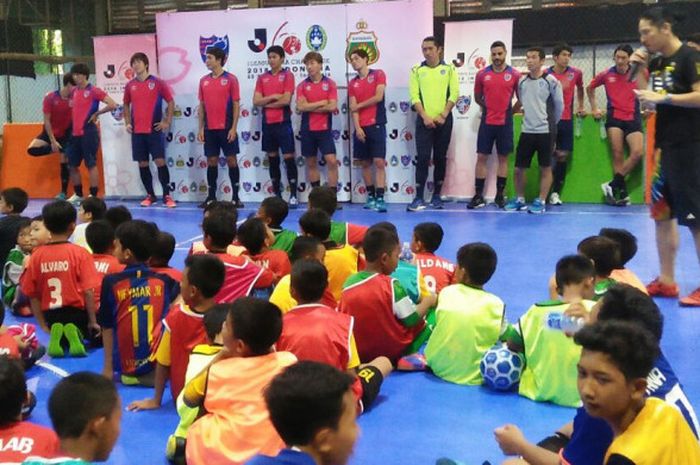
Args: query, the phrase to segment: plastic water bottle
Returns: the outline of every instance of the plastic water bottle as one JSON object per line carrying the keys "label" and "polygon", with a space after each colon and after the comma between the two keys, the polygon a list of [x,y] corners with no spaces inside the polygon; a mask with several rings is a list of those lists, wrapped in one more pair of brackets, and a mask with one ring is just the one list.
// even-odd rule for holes
{"label": "plastic water bottle", "polygon": [[599,121],[600,138],[603,140],[607,140],[607,131],[605,125],[605,119],[601,118]]}
{"label": "plastic water bottle", "polygon": [[582,134],[582,122],[583,118],[581,116],[577,115],[576,114],[574,121],[574,134],[576,138],[580,138]]}
{"label": "plastic water bottle", "polygon": [[410,247],[410,243],[408,242],[403,242],[403,244],[401,252],[399,257],[400,261],[411,262],[413,258],[413,254]]}
{"label": "plastic water bottle", "polygon": [[583,318],[579,317],[574,317],[565,315],[559,312],[553,312],[548,314],[545,324],[547,328],[554,330],[570,333],[575,333],[583,327],[585,323]]}

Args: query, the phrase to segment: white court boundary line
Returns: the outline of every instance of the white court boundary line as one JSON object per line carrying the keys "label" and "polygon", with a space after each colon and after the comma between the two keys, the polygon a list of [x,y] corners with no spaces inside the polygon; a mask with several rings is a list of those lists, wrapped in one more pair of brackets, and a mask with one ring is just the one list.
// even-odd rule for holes
{"label": "white court boundary line", "polygon": [[70,373],[63,369],[57,366],[47,362],[40,360],[35,363],[35,365],[43,368],[49,371],[62,378],[69,377]]}

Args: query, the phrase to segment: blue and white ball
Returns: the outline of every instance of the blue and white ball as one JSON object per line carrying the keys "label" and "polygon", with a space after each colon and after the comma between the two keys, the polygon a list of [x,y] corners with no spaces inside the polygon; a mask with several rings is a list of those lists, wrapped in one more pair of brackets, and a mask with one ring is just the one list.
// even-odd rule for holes
{"label": "blue and white ball", "polygon": [[510,350],[504,345],[496,345],[487,351],[484,355],[480,363],[480,370],[486,386],[497,391],[505,391],[509,390],[519,382],[525,363],[522,355],[516,352]]}

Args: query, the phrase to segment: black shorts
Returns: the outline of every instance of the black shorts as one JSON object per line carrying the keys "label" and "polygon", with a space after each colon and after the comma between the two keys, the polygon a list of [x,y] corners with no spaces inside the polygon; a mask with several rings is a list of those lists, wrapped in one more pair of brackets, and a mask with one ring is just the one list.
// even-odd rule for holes
{"label": "black shorts", "polygon": [[335,142],[331,130],[325,130],[321,131],[301,131],[301,151],[303,157],[316,157],[319,151],[324,155],[335,154],[336,152]]}
{"label": "black shorts", "polygon": [[551,162],[553,149],[553,141],[550,133],[546,133],[542,134],[522,133],[518,145],[517,149],[515,166],[519,168],[529,168],[535,152],[538,154],[538,165],[543,168],[551,166]]}
{"label": "black shorts", "polygon": [[165,139],[162,131],[154,131],[149,134],[132,134],[131,138],[132,146],[132,160],[138,162],[149,162],[149,155],[154,159],[165,158]]}
{"label": "black shorts", "polygon": [[560,120],[557,126],[556,143],[556,150],[571,152],[573,151],[574,139],[573,119],[571,120]]}
{"label": "black shorts", "polygon": [[371,365],[367,365],[358,371],[357,375],[363,388],[363,391],[361,400],[362,404],[362,410],[364,411],[372,405],[378,396],[383,380],[383,375],[379,369]]}
{"label": "black shorts", "polygon": [[59,307],[59,308],[47,310],[43,314],[49,328],[56,323],[61,323],[65,325],[70,323],[75,324],[86,340],[88,336],[88,316],[86,310],[73,307]]}
{"label": "black shorts", "polygon": [[236,156],[240,151],[239,149],[238,136],[231,142],[227,140],[229,129],[212,130],[206,129],[204,131],[204,154],[206,158],[218,157],[223,152],[224,156],[227,157]]}
{"label": "black shorts", "polygon": [[663,182],[659,184],[655,182],[651,187],[660,190],[659,195],[665,202],[670,210],[670,217],[676,218],[680,225],[691,227],[700,227],[700,141],[693,141],[680,144],[669,144],[661,146],[660,161],[660,170],[659,177]]}
{"label": "black shorts", "polygon": [[287,122],[285,122],[270,124],[263,124],[262,129],[262,150],[267,153],[278,153],[279,149],[284,154],[295,153],[295,146],[294,135],[291,122]]}
{"label": "black shorts", "polygon": [[355,132],[353,139],[353,157],[360,160],[371,160],[377,158],[386,159],[386,128],[385,124],[378,124],[376,125],[362,127],[366,137],[364,142],[360,141],[357,137]]}
{"label": "black shorts", "polygon": [[498,125],[488,125],[482,121],[479,127],[477,138],[477,153],[482,154],[491,154],[493,149],[494,141],[498,155],[505,155],[510,154],[513,150],[513,128],[512,124]]}
{"label": "black shorts", "polygon": [[[66,153],[67,148],[71,138],[70,131],[68,131],[61,137],[56,139],[61,146],[60,153]],[[48,135],[45,130],[41,130],[43,131],[35,138],[45,142],[50,145],[51,144],[50,139]]]}
{"label": "black shorts", "polygon": [[629,135],[635,132],[642,132],[642,125],[640,119],[636,119],[629,121],[625,121],[617,119],[610,117],[612,118],[608,118],[605,124],[606,129],[614,128],[618,128],[622,130],[625,138]]}
{"label": "black shorts", "polygon": [[87,124],[84,130],[83,135],[79,136],[73,136],[69,144],[69,148],[67,152],[70,166],[78,168],[83,160],[86,167],[91,168],[96,166],[97,160],[97,151],[99,147],[99,134],[96,124]]}

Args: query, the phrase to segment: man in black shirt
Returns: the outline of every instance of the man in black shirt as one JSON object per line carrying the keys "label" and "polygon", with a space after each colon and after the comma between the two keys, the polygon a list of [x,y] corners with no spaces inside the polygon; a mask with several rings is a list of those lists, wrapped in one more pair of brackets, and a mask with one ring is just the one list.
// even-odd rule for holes
{"label": "man in black shirt", "polygon": [[[648,51],[638,50],[630,60],[643,67],[647,66],[648,53],[657,54],[648,64],[649,76],[639,72],[637,94],[642,106],[656,106],[656,121],[655,144],[657,159],[657,167],[652,188],[652,216],[656,221],[657,246],[662,273],[647,287],[651,295],[678,296],[678,289],[674,277],[674,264],[679,241],[677,224],[687,226],[693,235],[697,252],[700,260],[700,53],[683,43],[673,31],[673,25],[677,18],[665,8],[655,7],[644,13],[639,22],[639,30],[642,43]],[[679,301],[682,306],[700,306],[700,287]]]}

